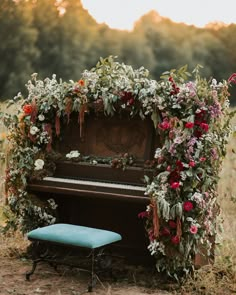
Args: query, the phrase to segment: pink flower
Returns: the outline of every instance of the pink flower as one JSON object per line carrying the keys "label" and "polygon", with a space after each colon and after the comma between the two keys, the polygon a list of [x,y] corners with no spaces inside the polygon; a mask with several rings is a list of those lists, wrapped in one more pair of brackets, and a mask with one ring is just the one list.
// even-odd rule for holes
{"label": "pink flower", "polygon": [[202,162],[206,161],[206,157],[202,157],[198,160],[201,162]]}
{"label": "pink flower", "polygon": [[171,166],[169,164],[166,169],[166,170],[170,172],[171,170]]}
{"label": "pink flower", "polygon": [[157,126],[159,127],[159,128],[163,130],[165,130],[170,129],[171,125],[170,127],[170,123],[166,120],[165,120]]}
{"label": "pink flower", "polygon": [[180,243],[180,237],[176,235],[177,236],[173,236],[171,239],[171,242],[176,245]]}
{"label": "pink flower", "polygon": [[228,83],[232,83],[236,84],[236,73],[233,73],[228,79]]}
{"label": "pink flower", "polygon": [[200,125],[201,129],[205,131],[206,133],[209,129],[209,125],[206,123],[201,123]]}
{"label": "pink flower", "polygon": [[185,128],[186,128],[190,129],[194,127],[194,123],[192,122],[188,122],[185,124]]}
{"label": "pink flower", "polygon": [[192,202],[188,201],[186,201],[185,203],[184,201],[183,207],[184,211],[188,212],[192,210],[193,209],[193,205]]}
{"label": "pink flower", "polygon": [[174,183],[170,183],[172,184],[170,185],[172,189],[176,189],[180,187],[180,183],[178,182],[172,182]]}
{"label": "pink flower", "polygon": [[196,165],[195,161],[193,161],[191,160],[188,165],[190,166],[188,167],[194,167]]}
{"label": "pink flower", "polygon": [[190,228],[190,232],[193,234],[196,234],[198,231],[198,227],[194,225],[193,224]]}
{"label": "pink flower", "polygon": [[176,222],[172,220],[169,220],[168,225],[169,223],[170,228],[175,229],[177,226]]}

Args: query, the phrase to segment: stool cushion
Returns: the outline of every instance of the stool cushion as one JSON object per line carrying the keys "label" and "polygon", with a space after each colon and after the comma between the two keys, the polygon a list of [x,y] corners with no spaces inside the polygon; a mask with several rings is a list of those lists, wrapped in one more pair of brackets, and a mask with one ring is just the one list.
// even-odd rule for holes
{"label": "stool cushion", "polygon": [[76,246],[94,249],[111,243],[116,242],[122,239],[121,235],[117,233],[111,231],[100,229],[93,228],[82,226],[67,224],[55,224],[33,230],[28,233],[27,236],[29,240],[36,240],[48,242],[52,242],[72,246]]}

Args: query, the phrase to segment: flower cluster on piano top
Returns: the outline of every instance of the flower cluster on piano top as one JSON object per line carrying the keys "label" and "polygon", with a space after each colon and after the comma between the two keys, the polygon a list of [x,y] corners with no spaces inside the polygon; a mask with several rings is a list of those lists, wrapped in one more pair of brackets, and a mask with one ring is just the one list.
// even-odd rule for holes
{"label": "flower cluster on piano top", "polygon": [[[228,86],[236,81],[236,74],[232,75],[228,81],[218,82],[214,79],[207,80],[200,77],[199,66],[193,71],[193,79],[185,67],[164,73],[160,81],[149,79],[147,70],[143,68],[135,70],[130,66],[116,62],[111,56],[99,61],[95,68],[89,71],[84,71],[80,80],[66,83],[56,79],[55,75],[50,79],[38,80],[36,74],[32,75],[32,79],[27,83],[28,95],[25,99],[19,93],[20,103],[18,115],[11,117],[5,114],[3,118],[9,129],[9,153],[6,186],[9,206],[14,215],[10,215],[9,223],[21,227],[23,232],[35,227],[55,222],[54,211],[57,205],[51,200],[43,203],[26,192],[27,180],[39,173],[48,173],[47,155],[52,152],[53,139],[60,134],[60,124],[65,117],[69,124],[71,112],[77,112],[79,124],[83,123],[85,111],[103,112],[107,115],[123,112],[129,113],[131,117],[137,115],[142,117],[151,116],[156,130],[160,133],[161,145],[156,150],[151,164],[155,171],[156,176],[147,183],[146,193],[150,198],[150,204],[146,211],[140,213],[140,217],[145,218],[145,224],[150,242],[149,248],[151,255],[156,256],[157,270],[175,274],[179,269],[187,271],[194,263],[194,256],[206,246],[206,255],[210,254],[211,244],[209,237],[216,235],[216,217],[220,214],[217,202],[217,186],[219,171],[230,131],[230,118],[234,115],[229,111]],[[74,157],[73,151],[67,157]]]}

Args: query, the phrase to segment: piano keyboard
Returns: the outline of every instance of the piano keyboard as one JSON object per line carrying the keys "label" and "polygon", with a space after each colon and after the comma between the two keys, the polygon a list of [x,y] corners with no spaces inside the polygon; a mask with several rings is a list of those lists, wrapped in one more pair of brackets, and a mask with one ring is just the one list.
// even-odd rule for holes
{"label": "piano keyboard", "polygon": [[113,183],[104,182],[92,181],[84,180],[70,179],[54,177],[46,177],[42,179],[49,182],[51,181],[54,182],[69,184],[86,185],[90,186],[91,185],[95,187],[102,187],[118,189],[125,190],[133,190],[138,191],[145,192],[145,187],[134,185],[123,184]]}

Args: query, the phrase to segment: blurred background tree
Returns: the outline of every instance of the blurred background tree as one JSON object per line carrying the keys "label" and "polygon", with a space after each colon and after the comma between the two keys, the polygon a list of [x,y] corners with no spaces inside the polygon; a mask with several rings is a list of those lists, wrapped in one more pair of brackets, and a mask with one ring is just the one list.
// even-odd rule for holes
{"label": "blurred background tree", "polygon": [[[41,78],[50,77],[55,73],[58,78],[78,80],[83,69],[89,69],[95,65],[100,56],[117,55],[120,61],[131,65],[136,68],[142,66],[148,68],[152,77],[157,80],[164,71],[188,64],[190,72],[198,64],[204,65],[203,74],[209,77],[213,76],[217,79],[226,79],[235,71],[236,59],[236,39],[232,37],[236,35],[236,24],[227,26],[211,24],[203,29],[181,23],[174,23],[169,19],[162,17],[155,11],[151,11],[140,18],[136,23],[132,31],[125,31],[110,29],[106,24],[98,24],[92,16],[83,7],[80,0],[0,0],[0,7],[0,100],[11,98],[19,91],[25,92],[25,84],[33,72],[38,72]],[[236,104],[236,96],[232,103]]]}

